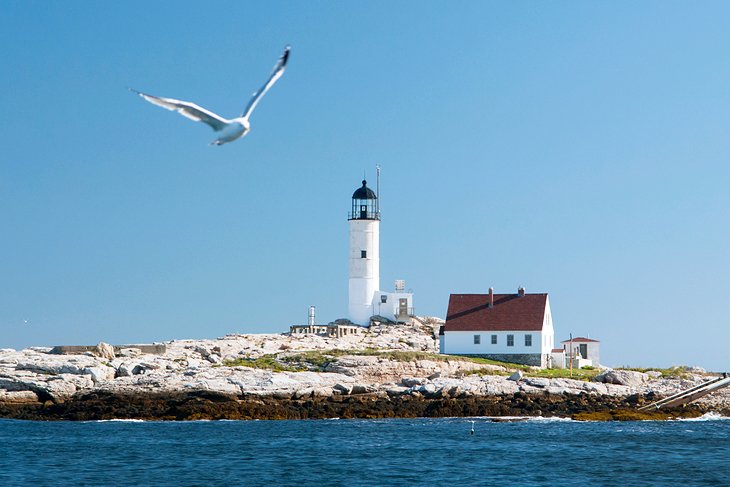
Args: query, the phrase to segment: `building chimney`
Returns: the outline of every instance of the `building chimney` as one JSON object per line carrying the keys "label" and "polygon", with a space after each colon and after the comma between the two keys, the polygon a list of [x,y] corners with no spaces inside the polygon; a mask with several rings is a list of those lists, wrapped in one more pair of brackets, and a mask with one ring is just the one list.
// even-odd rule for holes
{"label": "building chimney", "polygon": [[494,291],[492,287],[490,287],[489,290],[489,301],[488,306],[489,308],[493,308],[494,304]]}
{"label": "building chimney", "polygon": [[524,296],[525,294],[525,288],[521,286],[518,289],[518,295],[520,296]]}
{"label": "building chimney", "polygon": [[311,326],[315,326],[316,320],[315,316],[316,310],[315,306],[311,306],[309,307],[308,320],[308,325]]}

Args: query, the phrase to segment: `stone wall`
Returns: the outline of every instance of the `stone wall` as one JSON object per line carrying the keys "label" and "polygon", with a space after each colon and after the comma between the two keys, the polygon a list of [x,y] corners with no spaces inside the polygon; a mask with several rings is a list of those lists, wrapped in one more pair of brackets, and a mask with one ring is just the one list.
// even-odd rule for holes
{"label": "stone wall", "polygon": [[542,354],[459,354],[463,356],[483,358],[505,362],[513,363],[531,366],[544,367],[547,365]]}
{"label": "stone wall", "polygon": [[[140,353],[147,354],[162,355],[166,353],[166,344],[136,344],[134,345],[117,345],[113,346],[116,354],[119,354],[122,349],[138,349]],[[93,352],[97,351],[98,344],[94,346],[56,346],[51,349],[50,353],[63,355],[72,354],[82,354],[85,352]]]}

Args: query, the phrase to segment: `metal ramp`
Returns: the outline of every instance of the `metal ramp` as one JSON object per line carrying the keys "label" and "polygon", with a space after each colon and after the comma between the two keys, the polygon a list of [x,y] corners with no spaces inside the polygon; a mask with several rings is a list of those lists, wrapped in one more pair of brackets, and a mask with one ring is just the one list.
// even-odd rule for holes
{"label": "metal ramp", "polygon": [[724,388],[730,386],[730,378],[726,373],[721,376],[673,395],[639,408],[640,411],[647,411],[656,410],[664,407],[669,408],[687,404],[693,401]]}

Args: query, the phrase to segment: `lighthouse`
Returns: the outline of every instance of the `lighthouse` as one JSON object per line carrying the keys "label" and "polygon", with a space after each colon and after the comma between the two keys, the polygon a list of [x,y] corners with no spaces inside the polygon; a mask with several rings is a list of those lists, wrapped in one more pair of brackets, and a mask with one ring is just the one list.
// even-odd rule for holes
{"label": "lighthouse", "polygon": [[379,316],[398,323],[407,322],[414,313],[412,292],[405,290],[405,280],[395,280],[395,290],[391,292],[380,290],[380,234],[379,179],[380,171],[378,166],[378,177],[377,192],[368,187],[366,179],[362,181],[362,186],[356,189],[352,196],[352,206],[348,215],[349,229],[349,318],[354,324],[369,326],[371,316]]}
{"label": "lighthouse", "polygon": [[352,203],[351,210],[348,216],[349,226],[349,316],[351,321],[360,325],[367,326],[373,313],[374,298],[380,287],[379,246],[380,217],[378,196],[372,189],[367,186],[367,181],[363,179],[361,187],[355,190],[352,196]]}

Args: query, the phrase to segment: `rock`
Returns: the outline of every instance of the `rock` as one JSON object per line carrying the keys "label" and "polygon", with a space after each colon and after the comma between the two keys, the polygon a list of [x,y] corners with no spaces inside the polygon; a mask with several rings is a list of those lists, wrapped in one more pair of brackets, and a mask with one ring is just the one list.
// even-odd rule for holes
{"label": "rock", "polygon": [[120,350],[119,355],[119,356],[123,357],[132,358],[139,357],[137,356],[141,355],[141,350],[137,348],[125,348]]}
{"label": "rock", "polygon": [[195,348],[194,346],[194,351],[200,354],[202,358],[206,358],[210,355],[210,351],[204,347],[200,346],[196,346]]}
{"label": "rock", "polygon": [[404,377],[401,380],[401,384],[406,387],[411,387],[423,385],[426,381],[426,380],[422,378]]}
{"label": "rock", "polygon": [[544,388],[549,386],[550,384],[550,379],[544,378],[526,378],[525,381],[528,385],[539,388]]}
{"label": "rock", "polygon": [[518,370],[508,377],[508,380],[513,381],[518,381],[522,379],[524,377],[523,376],[522,372]]}
{"label": "rock", "polygon": [[133,375],[133,369],[139,365],[137,364],[129,364],[123,363],[118,365],[116,369],[115,378],[124,377],[129,377]]}
{"label": "rock", "polygon": [[654,379],[658,378],[662,376],[662,373],[658,371],[652,370],[646,372],[647,376],[653,379]]}
{"label": "rock", "polygon": [[24,391],[9,391],[0,389],[0,402],[5,403],[11,403],[15,404],[24,403],[35,403],[39,401],[39,399],[36,393],[32,391],[28,390]]}
{"label": "rock", "polygon": [[351,394],[364,394],[376,392],[377,388],[371,385],[365,384],[354,384],[351,390]]}
{"label": "rock", "polygon": [[206,358],[207,361],[213,364],[220,364],[222,361],[220,356],[216,354],[213,353],[209,355]]}
{"label": "rock", "polygon": [[146,373],[148,369],[141,364],[136,364],[132,369],[132,375],[141,375]]}
{"label": "rock", "polygon": [[96,346],[95,354],[101,358],[108,359],[106,360],[111,360],[115,358],[114,346],[104,342],[99,342]]}
{"label": "rock", "polygon": [[647,374],[635,371],[623,370],[608,370],[596,376],[593,380],[597,382],[635,387],[641,386],[645,382],[648,380]]}
{"label": "rock", "polygon": [[351,385],[339,383],[337,383],[333,388],[334,392],[337,393],[344,395],[348,395],[351,394],[353,389]]}
{"label": "rock", "polygon": [[304,388],[306,389],[301,389],[294,392],[292,396],[293,399],[297,400],[306,399],[312,397],[314,392],[314,389],[310,388]]}
{"label": "rock", "polygon": [[93,383],[97,385],[105,381],[115,379],[116,370],[114,368],[105,366],[98,366],[96,367],[91,367],[84,369],[84,373],[91,376]]}
{"label": "rock", "polygon": [[385,389],[387,390],[385,391],[389,397],[399,396],[405,394],[409,391],[410,391],[410,388],[406,387],[398,386],[391,386]]}

